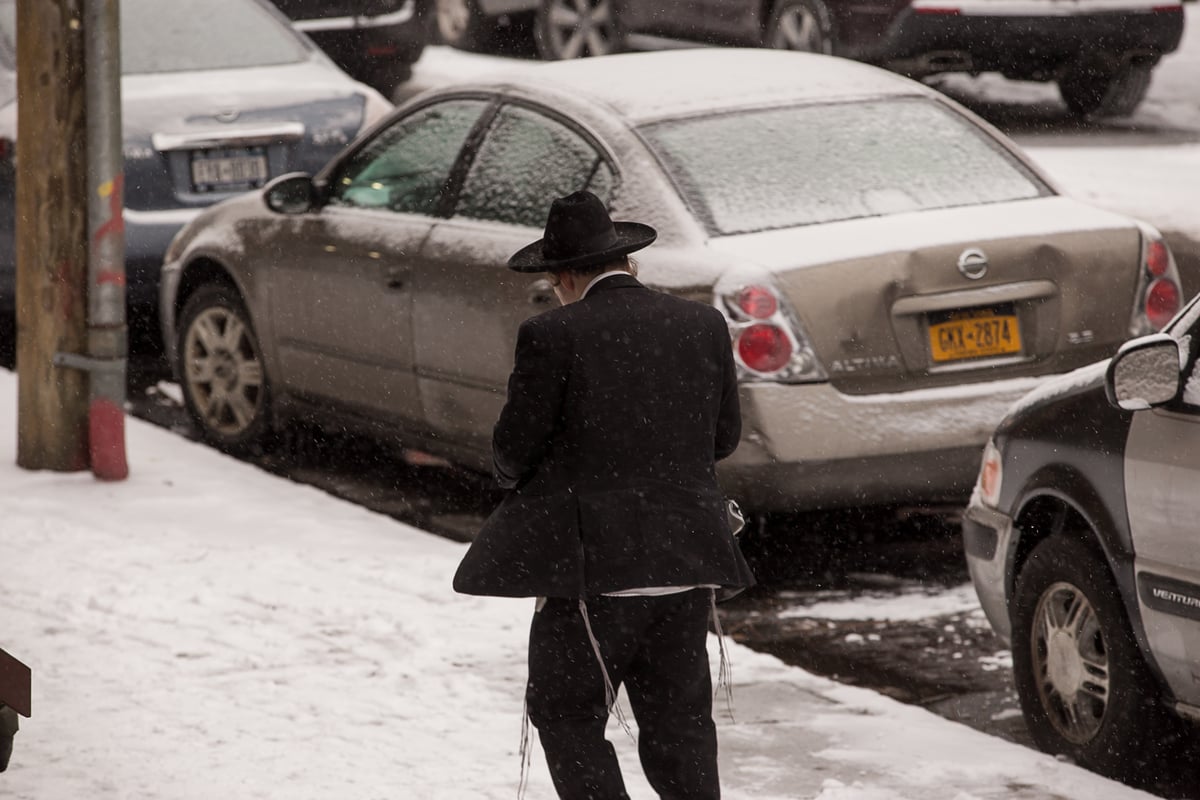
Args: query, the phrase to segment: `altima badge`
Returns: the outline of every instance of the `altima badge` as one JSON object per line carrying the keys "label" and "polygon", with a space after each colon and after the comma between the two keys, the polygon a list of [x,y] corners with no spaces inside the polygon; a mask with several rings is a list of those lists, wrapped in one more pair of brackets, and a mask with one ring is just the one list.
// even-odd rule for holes
{"label": "altima badge", "polygon": [[989,267],[988,259],[981,249],[971,248],[964,251],[959,258],[957,264],[958,269],[963,276],[971,280],[978,280],[985,276]]}

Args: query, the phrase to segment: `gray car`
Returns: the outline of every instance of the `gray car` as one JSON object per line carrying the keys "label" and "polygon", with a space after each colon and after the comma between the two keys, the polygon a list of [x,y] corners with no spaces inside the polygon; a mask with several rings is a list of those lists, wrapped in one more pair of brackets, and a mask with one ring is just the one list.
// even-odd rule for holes
{"label": "gray car", "polygon": [[[260,0],[122,0],[121,7],[122,89],[124,132],[126,258],[130,331],[156,331],[156,303],[162,255],[174,234],[204,207],[264,184],[275,176],[296,170],[317,170],[348,144],[364,126],[391,110],[391,104],[370,88],[349,78],[306,38],[296,33],[280,12]],[[14,171],[18,155],[15,46],[17,20],[14,0],[0,0],[0,314],[10,317],[14,309]],[[157,336],[140,337],[156,342]]]}
{"label": "gray car", "polygon": [[607,201],[615,218],[640,220],[658,228],[659,242],[639,255],[640,277],[650,286],[713,304],[727,316],[742,387],[744,439],[720,470],[725,490],[756,511],[965,499],[974,480],[979,450],[1010,403],[1041,380],[1110,354],[1131,330],[1151,332],[1179,308],[1180,287],[1174,260],[1157,232],[1140,222],[1063,197],[1008,139],[937,92],[886,71],[851,61],[787,51],[710,49],[631,54],[526,66],[488,80],[451,85],[417,97],[312,177],[298,174],[206,211],[175,238],[163,268],[161,318],[189,410],[207,439],[230,450],[250,448],[291,419],[309,415],[361,427],[470,467],[489,469],[491,429],[502,405],[519,323],[557,302],[546,278],[506,270],[508,255],[541,235],[550,199],[586,187]]}

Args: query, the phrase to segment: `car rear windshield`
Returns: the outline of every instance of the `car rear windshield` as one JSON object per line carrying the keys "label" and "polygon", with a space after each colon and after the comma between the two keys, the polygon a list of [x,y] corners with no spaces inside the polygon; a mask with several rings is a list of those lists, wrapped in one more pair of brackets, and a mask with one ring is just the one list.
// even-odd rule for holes
{"label": "car rear windshield", "polygon": [[[300,62],[308,57],[307,47],[285,22],[254,0],[120,0],[122,71],[126,74],[160,73],[264,66]],[[16,41],[15,3],[10,0],[0,0],[0,34],[11,43]]]}
{"label": "car rear windshield", "polygon": [[660,122],[642,127],[642,132],[673,178],[682,196],[713,235],[728,235],[924,210],[1026,199],[1051,193],[1048,187],[968,119],[932,100],[909,98],[764,109]]}

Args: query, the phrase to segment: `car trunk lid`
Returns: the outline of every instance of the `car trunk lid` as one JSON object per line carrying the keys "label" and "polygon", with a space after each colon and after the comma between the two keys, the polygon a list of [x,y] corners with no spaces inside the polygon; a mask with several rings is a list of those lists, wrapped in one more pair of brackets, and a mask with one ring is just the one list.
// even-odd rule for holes
{"label": "car trunk lid", "polygon": [[123,82],[124,143],[126,162],[126,204],[136,210],[208,205],[233,194],[263,185],[268,179],[290,171],[316,172],[357,134],[363,118],[364,102],[353,83],[314,62],[242,69],[124,77]]}
{"label": "car trunk lid", "polygon": [[827,374],[839,390],[852,394],[899,391],[1062,371],[1108,355],[1128,335],[1138,285],[1141,244],[1139,229],[1131,220],[1059,196],[1006,203],[886,216],[715,239],[710,247],[771,269],[778,290],[791,302]]}

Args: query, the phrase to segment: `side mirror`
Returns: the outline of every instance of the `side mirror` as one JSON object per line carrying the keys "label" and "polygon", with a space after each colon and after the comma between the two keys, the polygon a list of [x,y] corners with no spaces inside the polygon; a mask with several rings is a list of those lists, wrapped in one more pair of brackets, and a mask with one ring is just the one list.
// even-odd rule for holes
{"label": "side mirror", "polygon": [[1105,386],[1108,399],[1112,405],[1125,410],[1142,410],[1166,403],[1174,399],[1179,392],[1181,376],[1180,352],[1178,342],[1168,334],[1155,334],[1127,341],[1112,358],[1107,368]]}
{"label": "side mirror", "polygon": [[272,180],[264,189],[264,200],[269,209],[278,213],[291,215],[307,213],[317,206],[317,192],[311,177],[304,173],[289,173]]}

